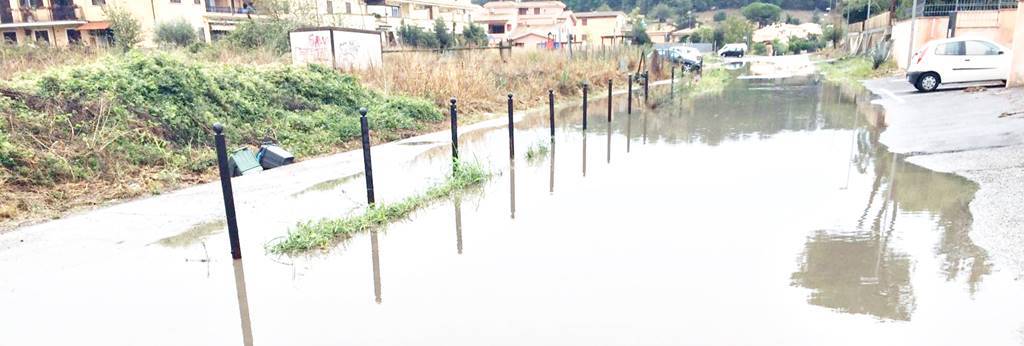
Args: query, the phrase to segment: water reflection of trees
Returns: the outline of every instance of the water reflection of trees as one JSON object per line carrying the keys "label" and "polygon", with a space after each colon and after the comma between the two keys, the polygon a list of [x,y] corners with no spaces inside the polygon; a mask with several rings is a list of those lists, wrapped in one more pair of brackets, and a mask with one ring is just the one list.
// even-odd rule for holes
{"label": "water reflection of trees", "polygon": [[962,277],[972,295],[976,291],[983,277],[992,270],[986,252],[972,242],[969,236],[972,218],[967,205],[978,188],[966,180],[950,174],[938,173],[893,159],[893,155],[878,143],[878,131],[860,128],[855,130],[855,142],[851,165],[862,174],[872,174],[874,178],[860,219],[852,229],[818,231],[809,237],[797,271],[792,277],[794,284],[814,290],[808,300],[812,304],[833,308],[843,312],[868,314],[887,319],[909,320],[914,308],[913,290],[910,281],[910,262],[906,255],[892,249],[890,243],[897,210],[907,213],[920,213],[933,216],[937,230],[941,232],[935,252],[943,262],[941,270],[949,281],[959,281]]}

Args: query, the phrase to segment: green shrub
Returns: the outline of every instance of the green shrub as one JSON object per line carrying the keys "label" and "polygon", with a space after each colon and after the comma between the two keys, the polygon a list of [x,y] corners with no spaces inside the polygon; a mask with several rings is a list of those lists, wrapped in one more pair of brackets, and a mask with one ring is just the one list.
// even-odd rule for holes
{"label": "green shrub", "polygon": [[713,17],[713,21],[718,22],[724,21],[727,17],[727,14],[723,11],[719,11],[715,13]]}
{"label": "green shrub", "polygon": [[435,33],[424,31],[421,27],[404,24],[398,29],[399,36],[403,44],[408,46],[424,48],[439,48],[440,43]]}
{"label": "green shrub", "polygon": [[159,24],[156,29],[156,42],[158,43],[183,47],[189,46],[198,40],[195,29],[187,22],[182,19],[178,20]]}
{"label": "green shrub", "polygon": [[113,34],[114,42],[115,46],[119,48],[123,51],[128,51],[135,47],[141,40],[141,25],[131,12],[123,8],[115,6],[107,6],[105,12],[111,23],[110,28]]}
{"label": "green shrub", "polygon": [[485,46],[488,45],[488,37],[483,27],[474,23],[471,23],[463,28],[462,37],[465,45]]}
{"label": "green shrub", "polygon": [[751,45],[752,54],[757,55],[764,55],[767,53],[767,49],[765,44],[761,42],[756,42]]}
{"label": "green shrub", "polygon": [[299,27],[298,23],[284,19],[260,19],[246,21],[239,25],[225,37],[227,41],[241,48],[247,48],[251,49],[262,48],[269,49],[278,53],[283,54],[290,51],[290,43],[289,32]]}

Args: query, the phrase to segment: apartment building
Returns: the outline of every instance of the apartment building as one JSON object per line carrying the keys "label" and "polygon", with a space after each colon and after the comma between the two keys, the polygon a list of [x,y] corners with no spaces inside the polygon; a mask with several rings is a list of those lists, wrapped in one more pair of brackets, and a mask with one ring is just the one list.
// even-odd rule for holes
{"label": "apartment building", "polygon": [[577,40],[586,45],[594,47],[613,43],[625,33],[629,30],[627,14],[621,11],[596,11],[594,12],[578,12],[574,14],[578,19],[576,28]]}
{"label": "apartment building", "polygon": [[313,6],[317,11],[316,20],[320,25],[381,31],[387,45],[397,45],[396,35],[398,30],[403,24],[417,26],[427,30],[432,30],[436,20],[440,19],[448,25],[450,29],[459,32],[472,22],[473,15],[481,6],[472,4],[469,0],[371,0],[365,1],[357,0],[318,0]]}
{"label": "apartment building", "polygon": [[[188,22],[208,43],[229,33],[240,23],[252,17],[267,14],[267,8],[261,8],[260,0],[0,0],[0,32],[3,40],[13,44],[26,44],[64,46],[71,44],[94,45],[107,45],[113,40],[105,10],[113,5],[122,8],[133,14],[140,22],[144,46],[154,46],[155,29],[162,23],[183,20]],[[472,14],[482,7],[465,0],[287,0],[288,12],[281,14],[322,26],[332,26],[381,31],[386,43],[396,44],[396,31],[404,24],[432,29],[436,20],[441,19],[459,33],[472,21]]]}
{"label": "apartment building", "polygon": [[557,1],[532,1],[528,2],[508,1],[493,1],[484,4],[472,20],[486,27],[490,42],[495,43],[506,40],[517,46],[530,47],[537,47],[551,41],[558,43],[569,41],[569,35],[573,34],[578,22],[577,18],[572,11],[568,9],[564,3]]}
{"label": "apartment building", "polygon": [[106,13],[107,7],[116,6],[131,12],[139,21],[142,31],[143,45],[154,45],[153,40],[157,26],[164,22],[184,20],[192,25],[202,37],[210,40],[233,29],[238,22],[246,19],[250,1],[246,0],[37,0],[0,0],[0,33],[5,41],[11,44],[26,44],[64,46],[71,44],[94,45],[105,45],[111,43],[112,35]]}

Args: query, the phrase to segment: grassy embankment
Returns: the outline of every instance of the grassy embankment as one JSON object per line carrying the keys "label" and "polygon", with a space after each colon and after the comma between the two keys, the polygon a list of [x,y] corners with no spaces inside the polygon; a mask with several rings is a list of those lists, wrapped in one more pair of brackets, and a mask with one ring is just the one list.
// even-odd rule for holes
{"label": "grassy embankment", "polygon": [[822,63],[818,65],[819,70],[827,81],[838,84],[857,89],[862,87],[860,83],[861,80],[876,78],[890,75],[898,70],[894,62],[890,59],[880,65],[875,70],[871,57],[865,56],[850,56],[830,62]]}
{"label": "grassy embankment", "polygon": [[358,147],[357,107],[368,106],[375,141],[389,141],[437,129],[443,125],[448,97],[459,97],[463,124],[490,117],[485,112],[503,112],[508,91],[516,94],[517,110],[545,105],[547,88],[556,90],[559,101],[578,96],[581,82],[591,82],[593,93],[599,93],[610,77],[621,88],[626,80],[617,69],[621,60],[634,64],[639,50],[628,48],[606,54],[579,54],[571,62],[562,55],[539,51],[517,51],[504,63],[495,51],[470,52],[440,56],[430,53],[385,54],[386,69],[357,72],[355,77],[320,67],[290,67],[286,56],[259,49],[253,51],[208,47],[195,51],[117,53],[101,50],[0,48],[0,92],[0,215],[0,229],[12,227],[23,221],[55,217],[74,208],[166,191],[215,178],[215,156],[210,144],[210,124],[217,121],[227,124],[230,146],[255,145],[268,133],[301,159]]}
{"label": "grassy embankment", "polygon": [[317,249],[326,250],[332,245],[349,238],[357,233],[383,228],[389,223],[405,218],[414,211],[423,207],[434,201],[454,195],[467,188],[480,184],[490,177],[490,173],[477,163],[458,163],[452,173],[442,182],[432,186],[420,193],[408,197],[398,203],[370,205],[360,214],[334,219],[323,219],[299,224],[283,239],[269,245],[269,251],[280,254],[293,254]]}
{"label": "grassy embankment", "polygon": [[212,148],[210,127],[215,121],[226,124],[230,147],[257,143],[268,134],[301,158],[348,148],[360,134],[357,108],[368,107],[375,140],[389,141],[428,129],[445,118],[434,104],[422,99],[384,95],[364,87],[354,78],[320,66],[297,67],[285,66],[254,67],[230,64],[199,64],[174,55],[155,53],[104,56],[93,63],[39,73],[0,84],[0,194],[0,220],[7,221],[24,216],[55,215],[69,207],[163,191],[186,184],[212,180],[216,156]]}

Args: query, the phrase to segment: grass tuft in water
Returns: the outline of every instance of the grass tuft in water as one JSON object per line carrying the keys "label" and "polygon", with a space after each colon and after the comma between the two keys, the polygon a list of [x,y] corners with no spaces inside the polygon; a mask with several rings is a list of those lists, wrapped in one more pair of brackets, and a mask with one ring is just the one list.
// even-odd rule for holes
{"label": "grass tuft in water", "polygon": [[548,146],[547,142],[541,141],[531,145],[526,151],[525,156],[528,161],[532,162],[541,158],[545,156],[550,150]]}
{"label": "grass tuft in water", "polygon": [[290,230],[287,238],[270,246],[270,252],[281,254],[292,254],[315,249],[326,249],[338,241],[346,239],[357,233],[384,227],[389,223],[405,218],[414,211],[423,207],[436,200],[447,197],[467,188],[480,184],[489,178],[492,174],[477,163],[458,162],[454,171],[444,182],[432,186],[423,192],[392,204],[377,204],[366,208],[362,214],[335,219],[324,219],[297,224],[296,229]]}

